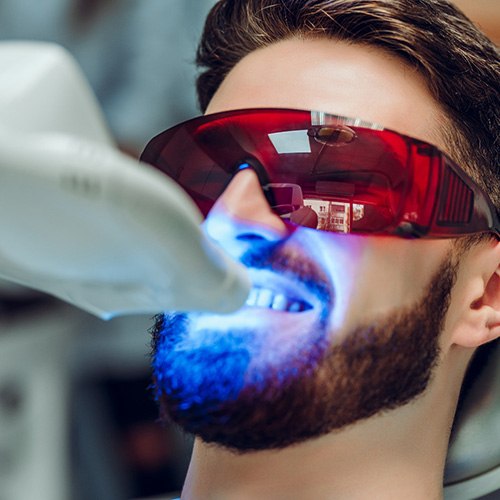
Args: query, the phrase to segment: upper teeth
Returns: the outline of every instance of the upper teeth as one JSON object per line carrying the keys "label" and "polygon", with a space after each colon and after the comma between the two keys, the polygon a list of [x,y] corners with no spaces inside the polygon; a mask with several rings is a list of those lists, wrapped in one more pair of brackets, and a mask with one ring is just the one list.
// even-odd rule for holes
{"label": "upper teeth", "polygon": [[251,289],[245,305],[254,306],[267,308],[271,308],[275,310],[291,312],[301,312],[312,307],[304,301],[287,298],[284,294],[275,292],[269,289],[255,287]]}

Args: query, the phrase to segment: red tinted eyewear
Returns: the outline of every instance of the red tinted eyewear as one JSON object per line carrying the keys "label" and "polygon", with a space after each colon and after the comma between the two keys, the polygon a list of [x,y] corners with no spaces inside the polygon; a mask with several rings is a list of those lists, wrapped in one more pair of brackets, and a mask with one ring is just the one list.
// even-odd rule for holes
{"label": "red tinted eyewear", "polygon": [[491,232],[500,237],[499,215],[486,193],[457,165],[445,154],[432,145],[370,123],[320,112],[285,109],[248,109],[224,112],[198,117],[175,126],[153,138],[142,153],[141,160],[154,166],[172,178],[183,187],[206,216],[235,174],[243,168],[254,168],[270,206],[279,216],[293,223],[327,231],[364,234],[388,234],[406,237],[455,237],[474,233]]}

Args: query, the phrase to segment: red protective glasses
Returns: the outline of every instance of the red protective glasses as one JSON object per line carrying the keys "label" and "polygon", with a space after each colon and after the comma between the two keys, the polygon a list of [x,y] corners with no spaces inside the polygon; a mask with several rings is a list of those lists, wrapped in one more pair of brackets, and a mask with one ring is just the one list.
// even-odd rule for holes
{"label": "red protective glasses", "polygon": [[364,121],[336,116],[320,112],[285,109],[245,109],[206,115],[182,123],[152,138],[140,159],[158,168],[179,183],[187,192],[206,216],[235,174],[243,168],[254,168],[270,206],[279,216],[291,222],[327,231],[366,234],[389,234],[407,237],[450,237],[490,231],[500,236],[499,217],[490,199],[472,179],[446,155],[432,145]]}

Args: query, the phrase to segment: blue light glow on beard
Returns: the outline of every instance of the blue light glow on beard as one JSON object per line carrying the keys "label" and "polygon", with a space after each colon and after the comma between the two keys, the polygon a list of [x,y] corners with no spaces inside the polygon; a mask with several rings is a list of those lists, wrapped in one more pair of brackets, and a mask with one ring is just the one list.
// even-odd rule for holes
{"label": "blue light glow on beard", "polygon": [[[243,390],[253,392],[255,399],[273,399],[272,393],[315,368],[327,349],[327,319],[332,307],[333,297],[330,286],[315,264],[302,254],[298,257],[297,249],[287,250],[286,245],[263,243],[254,245],[240,260],[251,269],[278,274],[291,281],[295,280],[311,294],[322,307],[313,314],[315,319],[306,322],[290,335],[288,331],[282,331],[284,324],[269,317],[270,311],[260,308],[245,308],[231,315],[166,313],[154,350],[153,366],[157,389],[168,401],[169,410],[176,420],[189,419],[189,432],[196,432],[197,425],[220,424],[230,417],[223,410],[225,404],[237,400]],[[282,313],[282,317],[295,327],[302,314]]]}
{"label": "blue light glow on beard", "polygon": [[189,329],[189,320],[187,314],[170,314],[165,316],[161,342],[157,349],[154,361],[154,371],[157,385],[161,387],[172,400],[176,401],[179,410],[193,412],[204,411],[208,408],[216,408],[220,402],[235,399],[239,393],[244,382],[244,375],[250,361],[250,355],[243,341],[243,336],[236,337],[229,332],[219,335],[215,341],[198,343],[194,346],[185,340]]}

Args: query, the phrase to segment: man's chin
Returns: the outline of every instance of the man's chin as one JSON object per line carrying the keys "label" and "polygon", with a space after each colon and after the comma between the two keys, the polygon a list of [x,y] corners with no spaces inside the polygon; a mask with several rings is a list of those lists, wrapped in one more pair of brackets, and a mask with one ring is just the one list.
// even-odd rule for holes
{"label": "man's chin", "polygon": [[[187,432],[197,436],[207,443],[213,443],[236,452],[282,449],[344,428],[383,411],[391,410],[409,402],[425,390],[438,354],[436,342],[429,343],[416,354],[414,345],[409,345],[393,358],[386,355],[391,349],[391,338],[386,338],[381,344],[365,342],[375,336],[384,337],[381,331],[374,329],[362,329],[350,337],[347,345],[332,346],[320,341],[309,344],[309,349],[289,358],[288,362],[258,364],[247,348],[228,336],[217,345],[198,349],[195,355],[191,353],[186,356],[177,352],[169,360],[169,372],[161,381],[160,402],[166,416],[178,424]],[[411,356],[417,356],[420,361],[407,371]],[[399,327],[399,339],[405,330]],[[407,325],[407,317],[401,322]]]}
{"label": "man's chin", "polygon": [[[153,335],[155,345],[153,362],[156,392],[162,409],[162,416],[177,423],[186,431],[201,437],[204,441],[218,444],[234,450],[264,449],[269,448],[271,436],[262,437],[267,419],[272,417],[274,403],[279,399],[283,400],[278,404],[284,409],[306,374],[313,371],[315,366],[320,364],[328,347],[325,327],[310,316],[300,322],[308,331],[298,329],[297,319],[290,327],[296,331],[275,331],[263,328],[262,318],[259,325],[252,325],[250,319],[255,317],[255,312],[246,310],[242,314],[249,317],[247,322],[238,321],[230,328],[234,318],[228,317],[225,324],[217,323],[221,328],[208,328],[215,317],[207,317],[207,323],[200,326],[199,321],[205,321],[202,314],[192,318],[186,314],[159,315]],[[241,324],[250,326],[242,329]],[[268,328],[275,324],[268,322]]]}

